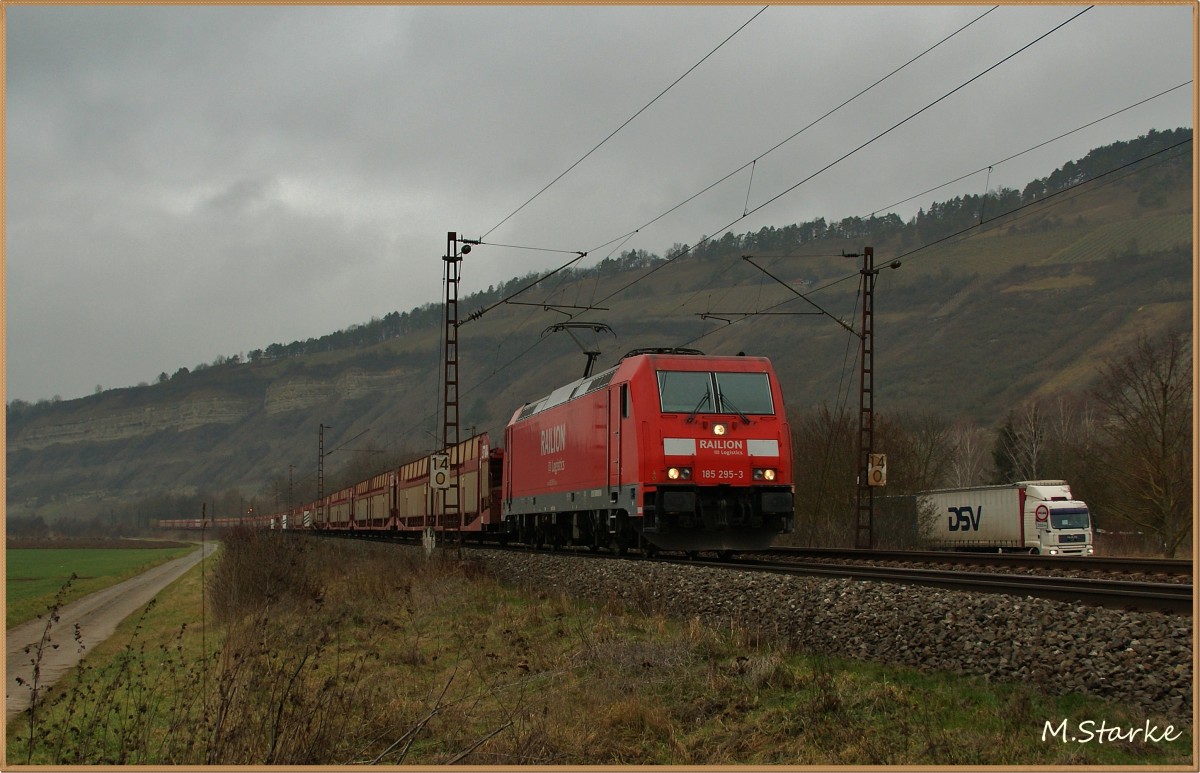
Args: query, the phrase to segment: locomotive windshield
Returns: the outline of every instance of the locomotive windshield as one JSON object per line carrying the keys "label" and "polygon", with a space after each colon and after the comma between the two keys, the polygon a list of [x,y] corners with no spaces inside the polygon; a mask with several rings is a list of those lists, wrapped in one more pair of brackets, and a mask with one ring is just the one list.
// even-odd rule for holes
{"label": "locomotive windshield", "polygon": [[741,415],[774,415],[774,408],[768,375],[764,373],[747,373],[658,371],[661,410],[665,413],[717,413]]}

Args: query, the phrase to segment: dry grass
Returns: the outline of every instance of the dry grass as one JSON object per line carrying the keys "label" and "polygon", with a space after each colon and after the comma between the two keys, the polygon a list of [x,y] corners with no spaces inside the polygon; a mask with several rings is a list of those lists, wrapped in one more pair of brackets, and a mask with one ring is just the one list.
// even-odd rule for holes
{"label": "dry grass", "polygon": [[29,749],[10,733],[9,753],[36,764],[469,765],[1060,764],[1187,763],[1191,739],[1155,747],[1074,747],[1039,742],[1044,719],[1093,716],[1133,727],[1145,718],[1098,704],[1056,701],[1022,688],[995,688],[964,679],[844,663],[773,646],[735,626],[715,630],[695,620],[673,620],[618,604],[591,605],[552,593],[520,593],[446,553],[427,561],[419,550],[263,533],[232,534],[207,588],[211,619],[221,620],[219,642],[211,630],[202,649],[197,625],[181,626],[178,615],[199,599],[198,586],[147,612],[107,663],[89,666],[45,702]]}

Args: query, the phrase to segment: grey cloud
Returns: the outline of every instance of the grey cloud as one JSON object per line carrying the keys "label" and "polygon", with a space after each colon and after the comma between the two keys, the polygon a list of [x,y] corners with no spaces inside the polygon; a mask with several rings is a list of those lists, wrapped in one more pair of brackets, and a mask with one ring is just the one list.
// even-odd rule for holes
{"label": "grey cloud", "polygon": [[[441,254],[447,229],[477,235],[491,228],[605,137],[759,10],[750,6],[272,7],[15,6],[7,9],[7,382],[10,399],[87,395],[95,384],[127,385],[213,357],[323,333],[440,298],[439,281],[419,268]],[[710,192],[621,245],[658,252],[734,223],[735,232],[823,217],[859,215],[1000,159],[1192,77],[1191,8],[1101,6],[930,111],[744,220],[741,212],[778,194],[1079,10],[1080,6],[1004,6],[921,61],[756,164]],[[496,231],[495,241],[567,249],[593,249],[652,219],[742,165],[985,10],[982,6],[773,6],[556,185]],[[1099,144],[1191,122],[1191,91],[1183,91],[994,170],[989,185],[1020,185]],[[549,264],[542,254],[493,249],[463,276],[467,292]],[[974,178],[904,206],[904,217],[932,201],[980,190],[985,180]],[[320,303],[332,290],[356,292],[354,307]]]}

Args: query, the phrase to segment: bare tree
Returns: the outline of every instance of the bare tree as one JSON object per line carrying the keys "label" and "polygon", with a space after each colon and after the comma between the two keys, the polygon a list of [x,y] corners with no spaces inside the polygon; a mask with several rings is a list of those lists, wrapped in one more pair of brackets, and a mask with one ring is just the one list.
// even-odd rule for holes
{"label": "bare tree", "polygon": [[1103,469],[1111,491],[1108,506],[1111,513],[1156,536],[1165,555],[1173,556],[1191,533],[1192,524],[1193,412],[1192,383],[1193,365],[1189,342],[1182,333],[1172,332],[1154,342],[1142,333],[1124,358],[1106,360],[1100,370],[1100,382],[1094,391],[1101,442],[1097,446],[1096,462]]}
{"label": "bare tree", "polygon": [[1016,411],[1010,413],[999,431],[995,448],[993,453],[998,475],[1003,483],[1038,479],[1042,474],[1042,460],[1047,438],[1047,428],[1044,412],[1038,402],[1027,402]]}
{"label": "bare tree", "polygon": [[906,494],[941,487],[948,476],[952,461],[953,450],[950,427],[946,420],[934,414],[902,414],[893,418],[877,417],[876,450],[888,453],[888,479],[887,494]]}
{"label": "bare tree", "polygon": [[987,440],[988,431],[966,420],[960,420],[951,427],[949,433],[950,455],[947,473],[947,483],[953,487],[966,487],[984,485],[993,475],[993,467],[988,457]]}
{"label": "bare tree", "polygon": [[917,504],[912,495],[918,492],[942,487],[948,477],[953,455],[950,424],[943,418],[929,413],[917,414],[902,414],[895,417],[877,417],[876,424],[875,450],[887,454],[888,473],[886,486],[875,491],[873,528],[876,545],[890,549],[913,549],[924,546],[922,521],[917,518]]}
{"label": "bare tree", "polygon": [[812,409],[791,421],[792,431],[796,495],[795,533],[792,540],[795,544],[829,546],[852,545],[854,541],[854,514],[856,503],[856,460],[854,419],[845,409],[835,413],[827,406]]}

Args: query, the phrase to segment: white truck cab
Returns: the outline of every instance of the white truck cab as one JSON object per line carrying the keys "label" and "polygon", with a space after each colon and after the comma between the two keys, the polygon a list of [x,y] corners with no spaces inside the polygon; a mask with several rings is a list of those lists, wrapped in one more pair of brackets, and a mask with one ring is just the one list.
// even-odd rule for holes
{"label": "white truck cab", "polygon": [[[1026,545],[1045,555],[1090,555],[1094,553],[1092,524],[1087,504],[1073,498],[1068,484],[1064,481],[1031,481],[1015,485],[1024,486],[1023,508],[1026,525]],[[1028,525],[1031,521],[1036,544],[1031,545]]]}

